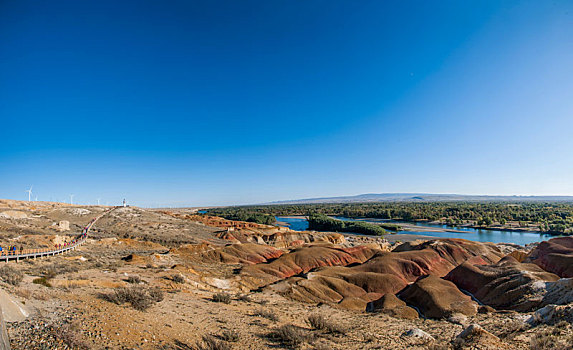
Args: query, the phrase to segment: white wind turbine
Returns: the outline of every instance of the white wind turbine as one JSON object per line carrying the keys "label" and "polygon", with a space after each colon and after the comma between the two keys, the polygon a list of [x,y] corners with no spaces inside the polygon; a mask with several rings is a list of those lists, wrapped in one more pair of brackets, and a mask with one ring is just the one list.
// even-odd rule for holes
{"label": "white wind turbine", "polygon": [[100,206],[100,202],[101,198],[97,198],[97,202],[98,204],[96,205]]}
{"label": "white wind turbine", "polygon": [[73,200],[74,194],[70,194],[70,204],[72,205],[73,204]]}
{"label": "white wind turbine", "polygon": [[28,198],[29,196],[28,200],[29,202],[31,201],[31,197],[33,185],[32,185],[29,190],[24,191],[28,193]]}

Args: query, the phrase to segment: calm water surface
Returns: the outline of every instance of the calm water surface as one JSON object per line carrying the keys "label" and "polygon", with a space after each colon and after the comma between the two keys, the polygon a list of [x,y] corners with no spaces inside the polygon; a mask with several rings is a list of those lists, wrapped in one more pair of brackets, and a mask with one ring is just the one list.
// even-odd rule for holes
{"label": "calm water surface", "polygon": [[[400,231],[399,234],[410,234],[430,236],[440,238],[461,238],[474,241],[482,242],[505,243],[511,243],[523,245],[550,239],[552,236],[537,233],[514,231],[506,231],[477,229],[465,227],[459,227],[436,224],[432,224],[421,222],[408,222],[408,224],[418,226],[420,230],[410,231]],[[277,215],[276,220],[287,223],[292,230],[301,231],[308,229],[308,221],[304,218],[281,217]],[[338,219],[348,221],[360,221],[376,223],[384,222],[401,224],[400,222],[377,219],[356,219],[341,217],[334,217]],[[461,231],[463,232],[439,232],[429,231],[424,228],[437,228]]]}

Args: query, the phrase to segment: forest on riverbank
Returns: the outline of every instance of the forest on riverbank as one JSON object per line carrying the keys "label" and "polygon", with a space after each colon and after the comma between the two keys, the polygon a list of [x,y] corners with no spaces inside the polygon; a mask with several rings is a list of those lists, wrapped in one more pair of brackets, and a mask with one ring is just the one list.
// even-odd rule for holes
{"label": "forest on riverbank", "polygon": [[322,214],[330,216],[341,216],[351,218],[372,218],[402,221],[419,221],[438,222],[449,225],[461,225],[477,228],[508,229],[521,229],[559,235],[573,235],[573,203],[489,202],[427,202],[423,203],[401,202],[383,203],[352,203],[330,204],[298,204],[247,206],[209,209],[208,214],[222,216],[230,219],[241,220],[246,217],[250,221],[268,224],[274,222],[274,216],[305,215]]}
{"label": "forest on riverbank", "polygon": [[308,216],[309,230],[320,231],[324,231],[343,232],[382,236],[387,232],[379,225],[370,223],[353,221],[344,221],[332,218],[322,214],[314,213]]}

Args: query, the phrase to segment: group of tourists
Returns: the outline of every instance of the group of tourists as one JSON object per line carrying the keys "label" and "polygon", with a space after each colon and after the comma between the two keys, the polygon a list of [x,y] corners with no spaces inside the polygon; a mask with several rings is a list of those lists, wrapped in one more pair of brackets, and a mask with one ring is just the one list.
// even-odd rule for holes
{"label": "group of tourists", "polygon": [[[18,249],[16,246],[10,246],[5,249],[4,248],[0,246],[0,255],[13,255],[17,253],[15,252],[19,250]],[[23,247],[21,245],[19,249],[21,252],[23,249]]]}
{"label": "group of tourists", "polygon": [[71,240],[73,241],[65,242],[60,244],[56,244],[55,247],[57,250],[62,249],[64,249],[68,247],[73,246],[77,244],[79,240],[82,240],[86,238],[87,236],[87,228],[85,228],[82,232],[82,234],[75,239]]}
{"label": "group of tourists", "polygon": [[[64,249],[75,245],[81,240],[85,239],[87,236],[87,226],[82,232],[82,234],[76,238],[68,242],[61,243],[54,246],[56,250]],[[0,247],[0,256],[7,256],[18,255],[22,254],[24,249],[23,246],[18,247],[10,245],[6,248]]]}

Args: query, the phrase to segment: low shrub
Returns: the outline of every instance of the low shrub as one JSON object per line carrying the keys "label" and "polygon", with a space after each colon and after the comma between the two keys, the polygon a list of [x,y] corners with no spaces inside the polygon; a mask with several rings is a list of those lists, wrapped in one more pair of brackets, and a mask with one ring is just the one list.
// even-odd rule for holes
{"label": "low shrub", "polygon": [[297,347],[301,345],[309,340],[309,338],[302,329],[293,325],[284,325],[274,330],[268,334],[268,338],[274,341],[278,342],[283,345],[293,347]]}
{"label": "low shrub", "polygon": [[148,291],[148,293],[151,298],[154,302],[160,302],[164,300],[164,292],[160,288],[154,287],[156,288],[150,288]]}
{"label": "low shrub", "polygon": [[47,279],[51,279],[59,275],[74,273],[79,271],[78,267],[75,263],[71,262],[67,263],[62,263],[56,262],[42,268],[41,272]]}
{"label": "low shrub", "polygon": [[185,278],[184,276],[180,274],[177,274],[172,276],[172,281],[176,283],[182,284],[185,283]]}
{"label": "low shrub", "polygon": [[313,329],[320,330],[324,331],[328,333],[335,333],[344,334],[345,332],[344,328],[329,321],[323,316],[318,314],[314,314],[307,317],[307,322]]}
{"label": "low shrub", "polygon": [[120,287],[115,289],[112,293],[106,294],[102,294],[101,297],[105,300],[120,305],[128,302],[133,308],[140,311],[144,311],[153,305],[153,303],[162,301],[164,296],[162,291],[158,288],[149,288],[141,286],[134,286],[130,287]]}
{"label": "low shrub", "polygon": [[52,286],[49,281],[46,277],[41,277],[34,279],[32,282],[35,284],[43,285],[47,287],[52,287]]}
{"label": "low shrub", "polygon": [[573,337],[569,333],[569,338],[564,339],[560,336],[562,335],[559,328],[555,328],[551,329],[547,329],[537,334],[531,338],[530,343],[530,350],[564,350],[573,348]]}
{"label": "low shrub", "polygon": [[142,279],[138,276],[136,275],[132,275],[127,278],[127,282],[133,284],[138,284],[142,283]]}
{"label": "low shrub", "polygon": [[67,324],[60,328],[57,336],[60,339],[72,349],[85,350],[91,349],[87,342],[83,338],[78,326],[74,324]]}
{"label": "low shrub", "polygon": [[230,304],[232,299],[230,294],[226,293],[217,293],[213,295],[212,300],[212,301],[217,302],[228,304]]}
{"label": "low shrub", "polygon": [[12,285],[17,286],[18,286],[23,279],[24,275],[20,271],[9,265],[5,265],[0,268],[0,275],[3,281]]}
{"label": "low shrub", "polygon": [[210,335],[204,335],[202,338],[202,343],[197,344],[197,346],[198,350],[231,350],[231,349],[230,345],[222,341],[221,341]]}
{"label": "low shrub", "polygon": [[254,316],[259,316],[270,320],[276,322],[280,319],[278,317],[273,311],[261,309],[259,309],[254,312]]}
{"label": "low shrub", "polygon": [[221,333],[220,338],[223,340],[229,342],[235,342],[239,340],[240,336],[238,332],[233,330],[225,330]]}

